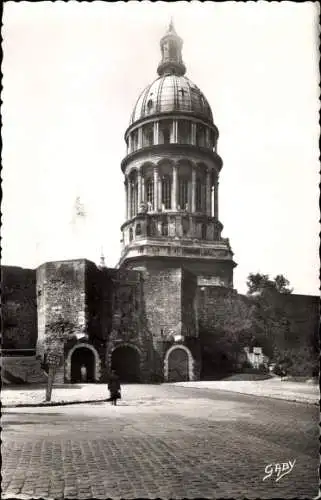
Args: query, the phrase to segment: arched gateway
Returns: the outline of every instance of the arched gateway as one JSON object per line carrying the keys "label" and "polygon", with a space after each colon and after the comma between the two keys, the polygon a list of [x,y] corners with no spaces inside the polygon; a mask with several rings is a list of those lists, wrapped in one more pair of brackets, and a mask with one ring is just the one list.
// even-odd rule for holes
{"label": "arched gateway", "polygon": [[66,360],[65,371],[65,380],[72,383],[78,383],[82,381],[81,370],[82,365],[86,368],[86,383],[93,383],[99,381],[101,369],[101,362],[98,354],[96,350],[92,345],[82,343],[74,346],[69,352]]}
{"label": "arched gateway", "polygon": [[140,353],[138,349],[134,346],[127,344],[115,348],[112,352],[111,357],[111,369],[115,370],[121,382],[131,382],[135,383],[140,381]]}
{"label": "arched gateway", "polygon": [[193,358],[191,353],[189,349],[183,345],[178,346],[172,346],[167,352],[165,356],[164,363],[164,379],[168,382],[189,381],[194,379],[193,368]]}

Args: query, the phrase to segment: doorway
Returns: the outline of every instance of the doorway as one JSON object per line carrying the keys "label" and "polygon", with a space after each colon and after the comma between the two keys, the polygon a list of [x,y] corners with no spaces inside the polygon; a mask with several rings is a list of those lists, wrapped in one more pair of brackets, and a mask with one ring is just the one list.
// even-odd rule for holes
{"label": "doorway", "polygon": [[169,353],[168,358],[168,382],[189,381],[189,365],[188,354],[184,348],[176,347]]}
{"label": "doorway", "polygon": [[119,378],[121,382],[136,383],[140,381],[140,357],[137,349],[130,346],[120,346],[115,349],[112,354],[111,361],[111,369],[115,371]]}
{"label": "doorway", "polygon": [[[79,347],[74,350],[71,357],[71,383],[95,383],[95,356],[92,350],[86,347]],[[83,366],[85,369],[81,370]],[[85,377],[83,376],[85,371]]]}

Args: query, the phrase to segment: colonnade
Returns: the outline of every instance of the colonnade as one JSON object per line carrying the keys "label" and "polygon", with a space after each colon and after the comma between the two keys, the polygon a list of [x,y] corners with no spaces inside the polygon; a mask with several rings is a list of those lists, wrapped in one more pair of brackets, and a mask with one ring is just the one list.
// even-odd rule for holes
{"label": "colonnade", "polygon": [[198,146],[216,150],[216,143],[213,130],[200,122],[195,122],[185,119],[167,119],[159,120],[141,125],[128,132],[126,140],[127,144],[127,155],[144,147],[155,145],[170,143],[186,144]]}
{"label": "colonnade", "polygon": [[[154,166],[152,171],[145,173],[140,170],[135,171],[125,180],[126,202],[126,220],[129,220],[140,212],[142,204],[145,204],[147,212],[172,211],[184,211],[190,213],[204,213],[219,219],[219,199],[218,201],[219,184],[218,177],[209,170],[205,172],[199,173],[196,168],[192,168],[190,175],[180,175],[179,168],[177,165],[173,165],[169,174],[162,171],[161,167]],[[186,194],[183,204],[179,186],[185,190]]]}

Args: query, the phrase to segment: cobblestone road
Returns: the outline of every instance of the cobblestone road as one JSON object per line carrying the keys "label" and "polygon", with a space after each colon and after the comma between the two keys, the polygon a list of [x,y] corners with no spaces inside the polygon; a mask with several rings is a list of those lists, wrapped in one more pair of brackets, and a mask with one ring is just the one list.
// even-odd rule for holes
{"label": "cobblestone road", "polygon": [[[108,403],[46,408],[23,408],[6,410],[2,417],[2,459],[2,484],[3,498],[21,494],[44,498],[165,498],[311,498],[317,495],[318,473],[318,408],[314,406],[236,394],[166,386],[153,388],[153,397],[148,397],[148,385],[145,400],[140,399],[139,403],[125,397],[119,406],[113,407]],[[265,467],[271,463],[289,461],[296,461],[292,472],[276,482],[276,475],[263,481]],[[126,386],[125,394],[134,391],[134,387]]]}

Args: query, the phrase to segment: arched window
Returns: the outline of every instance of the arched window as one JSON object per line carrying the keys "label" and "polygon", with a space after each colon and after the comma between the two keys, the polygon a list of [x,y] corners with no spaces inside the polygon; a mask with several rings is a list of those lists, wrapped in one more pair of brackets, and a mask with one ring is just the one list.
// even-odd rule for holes
{"label": "arched window", "polygon": [[153,179],[149,178],[146,182],[146,200],[148,208],[148,211],[152,210],[154,199],[154,186]]}
{"label": "arched window", "polygon": [[151,112],[153,107],[153,103],[152,99],[149,99],[147,103],[147,106],[148,112]]}
{"label": "arched window", "polygon": [[171,41],[170,40],[169,47],[169,57],[170,59],[174,59],[175,60],[177,54],[176,54],[177,52],[175,42]]}
{"label": "arched window", "polygon": [[137,216],[137,208],[138,190],[138,186],[136,178],[131,184],[131,213],[133,218],[136,214]]}
{"label": "arched window", "polygon": [[132,147],[132,151],[136,151],[138,148],[138,130],[134,130],[132,133],[132,143],[131,141]]}
{"label": "arched window", "polygon": [[166,58],[168,57],[169,53],[169,46],[168,42],[165,42],[162,47],[163,51],[163,57]]}
{"label": "arched window", "polygon": [[168,226],[167,222],[162,222],[161,228],[162,234],[162,236],[168,236]]}
{"label": "arched window", "polygon": [[163,120],[159,122],[159,133],[160,131],[159,138],[159,143],[162,144],[169,144],[170,142],[171,132],[172,122],[169,120]]}
{"label": "arched window", "polygon": [[178,121],[178,143],[185,144],[189,144],[191,140],[191,125],[189,121],[181,120],[183,121]]}
{"label": "arched window", "polygon": [[129,241],[132,241],[133,239],[133,231],[131,227],[129,230]]}
{"label": "arched window", "polygon": [[198,146],[203,147],[205,146],[205,128],[203,125],[199,124],[197,124],[196,131],[196,142]]}
{"label": "arched window", "polygon": [[148,124],[143,127],[143,147],[147,147],[153,145],[153,126]]}
{"label": "arched window", "polygon": [[211,129],[210,134],[210,148],[213,148],[214,150],[215,146],[215,136],[213,131]]}
{"label": "arched window", "polygon": [[202,186],[202,182],[200,178],[197,178],[196,183],[196,211],[201,211],[202,209],[202,190],[203,192]]}
{"label": "arched window", "polygon": [[185,209],[187,204],[188,204],[188,180],[184,178],[179,178],[178,187],[179,190],[178,195],[178,203],[181,209],[183,210]]}
{"label": "arched window", "polygon": [[154,221],[149,221],[147,227],[147,235],[150,236],[156,236],[157,232],[156,225]]}
{"label": "arched window", "polygon": [[166,175],[162,177],[162,204],[164,205],[165,209],[170,209],[171,207],[171,180],[170,176]]}
{"label": "arched window", "polygon": [[135,231],[135,235],[138,236],[142,234],[141,224],[139,223],[137,223],[136,226]]}
{"label": "arched window", "polygon": [[189,218],[185,216],[185,217],[182,218],[182,227],[183,235],[187,235],[187,234],[189,230]]}

